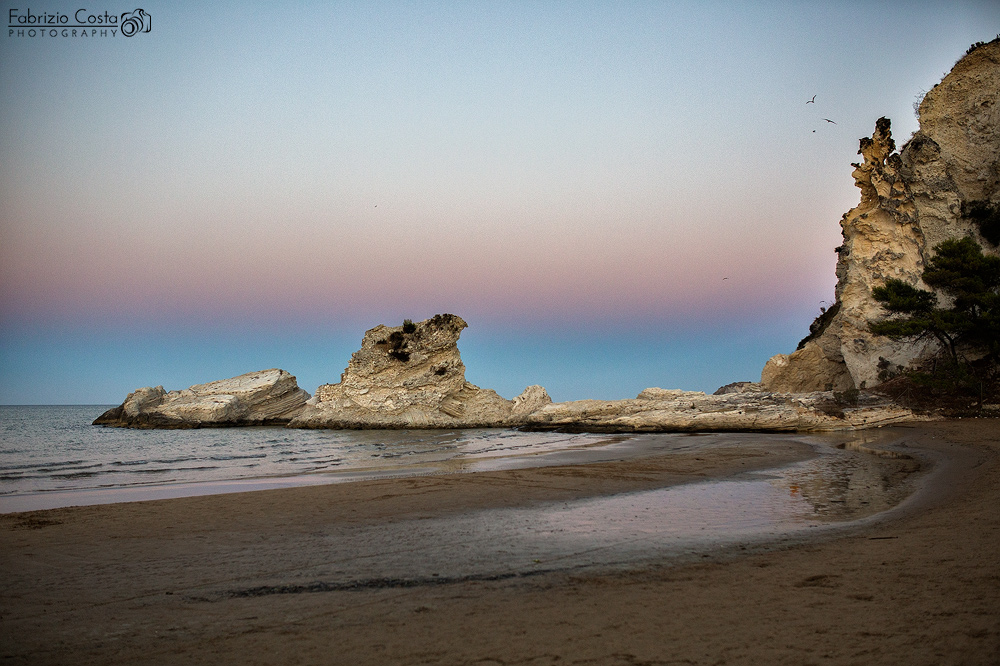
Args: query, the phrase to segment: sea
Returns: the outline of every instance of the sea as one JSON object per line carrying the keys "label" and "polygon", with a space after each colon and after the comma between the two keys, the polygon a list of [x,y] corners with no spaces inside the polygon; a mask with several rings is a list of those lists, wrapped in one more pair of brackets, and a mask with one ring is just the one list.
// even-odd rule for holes
{"label": "sea", "polygon": [[[345,482],[357,480],[508,469],[626,459],[650,454],[699,450],[751,441],[793,439],[811,446],[816,455],[811,459],[736,480],[707,480],[690,488],[674,488],[662,496],[673,498],[666,504],[660,499],[647,500],[661,512],[669,504],[688,502],[700,509],[690,522],[700,530],[709,519],[731,531],[766,517],[766,524],[814,525],[831,520],[850,520],[891,508],[910,494],[911,484],[886,485],[885,460],[858,451],[856,446],[894,446],[890,429],[842,435],[752,434],[608,434],[527,432],[510,429],[368,430],[323,430],[255,427],[172,430],[138,430],[91,425],[110,405],[0,406],[0,513]],[[615,511],[613,502],[602,500],[603,511]]]}
{"label": "sea", "polygon": [[531,466],[533,458],[550,454],[602,449],[628,438],[594,434],[530,433],[506,429],[405,430],[320,430],[255,427],[172,430],[142,430],[94,426],[91,422],[112,405],[43,406],[0,406],[0,513],[66,506],[263,489],[374,478]]}

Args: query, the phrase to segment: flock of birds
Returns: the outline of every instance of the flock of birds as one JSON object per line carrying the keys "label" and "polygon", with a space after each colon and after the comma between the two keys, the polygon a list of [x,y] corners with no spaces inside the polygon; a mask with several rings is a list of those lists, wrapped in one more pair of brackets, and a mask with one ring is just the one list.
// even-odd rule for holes
{"label": "flock of birds", "polygon": [[[813,95],[811,99],[806,102],[806,104],[810,104],[811,103],[815,104],[815,100],[817,96],[818,95]],[[836,122],[832,120],[827,118],[823,118],[823,120],[829,123],[833,124],[837,124]],[[814,134],[817,130],[813,130]]]}

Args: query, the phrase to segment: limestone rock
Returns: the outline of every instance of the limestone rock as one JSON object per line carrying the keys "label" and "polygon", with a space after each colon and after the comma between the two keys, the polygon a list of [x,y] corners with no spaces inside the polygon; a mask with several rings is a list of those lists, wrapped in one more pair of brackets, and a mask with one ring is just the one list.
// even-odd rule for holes
{"label": "limestone rock", "polygon": [[872,137],[861,138],[859,152],[864,162],[854,164],[853,176],[861,192],[861,203],[842,217],[843,245],[838,248],[836,303],[815,322],[808,337],[793,354],[773,356],[762,371],[761,382],[766,390],[788,392],[875,387],[883,378],[880,369],[914,367],[938,352],[938,344],[931,338],[914,341],[895,341],[869,333],[868,323],[886,318],[885,311],[872,295],[873,288],[894,277],[925,290],[929,287],[920,280],[926,262],[933,254],[933,248],[948,238],[974,237],[987,253],[997,254],[997,248],[986,240],[969,212],[974,206],[1000,207],[1000,39],[974,49],[957,63],[951,72],[925,96],[919,108],[920,129],[897,154],[887,118],[879,119]]}
{"label": "limestone rock", "polygon": [[303,409],[309,394],[297,386],[295,377],[281,369],[270,369],[244,374],[233,378],[195,385],[183,390],[166,392],[162,386],[141,388],[130,394],[120,406],[109,410],[95,420],[94,425],[141,428],[196,428],[200,427],[286,424]]}
{"label": "limestone rock", "polygon": [[640,393],[636,399],[612,401],[586,400],[549,404],[530,414],[525,428],[537,430],[636,432],[755,431],[759,432],[848,430],[929,419],[883,399],[863,393],[848,402],[844,395],[831,392],[816,392],[799,394],[777,393],[755,390],[713,395],[697,392],[651,388]]}
{"label": "limestone rock", "polygon": [[759,382],[738,381],[727,384],[721,387],[715,391],[714,395],[724,395],[734,393],[739,393],[762,390]]}
{"label": "limestone rock", "polygon": [[786,392],[808,392],[817,390],[820,378],[824,383],[823,390],[833,390],[842,391],[853,387],[854,383],[843,360],[836,362],[827,357],[820,345],[813,341],[809,341],[800,349],[789,355],[780,354],[770,358],[762,371],[760,386],[772,388],[777,387]]}
{"label": "limestone rock", "polygon": [[533,385],[527,387],[520,395],[516,396],[513,400],[512,414],[515,419],[520,419],[534,412],[548,404],[553,403],[546,390],[541,385]]}
{"label": "limestone rock", "polygon": [[392,327],[380,325],[366,332],[360,350],[354,353],[339,383],[320,386],[301,414],[290,422],[290,427],[313,428],[407,428],[498,427],[519,425],[527,414],[550,401],[543,388],[534,385],[512,401],[504,399],[492,390],[482,389],[466,381],[465,370],[457,345],[460,334],[468,325],[462,318],[448,313],[417,323],[406,322],[401,326]]}

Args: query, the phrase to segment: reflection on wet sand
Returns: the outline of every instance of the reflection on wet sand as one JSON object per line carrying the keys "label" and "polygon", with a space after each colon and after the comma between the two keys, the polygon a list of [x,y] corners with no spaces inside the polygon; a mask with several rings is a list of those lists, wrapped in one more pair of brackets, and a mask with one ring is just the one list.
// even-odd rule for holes
{"label": "reflection on wet sand", "polygon": [[[725,480],[709,480],[648,490],[519,508],[480,509],[447,516],[397,520],[375,526],[347,527],[323,536],[325,559],[272,586],[255,587],[251,594],[269,594],[300,587],[306,580],[335,589],[350,585],[420,584],[424,581],[487,580],[559,570],[628,565],[643,561],[685,557],[722,548],[760,543],[779,537],[818,531],[825,526],[843,524],[888,509],[906,497],[915,488],[914,472],[921,468],[916,458],[885,458],[854,450],[838,440],[807,438],[818,454],[813,458],[781,468],[740,474]],[[233,595],[249,594],[250,590],[229,590]]]}
{"label": "reflection on wet sand", "polygon": [[817,459],[796,465],[776,473],[772,483],[785,488],[792,498],[802,498],[812,509],[812,517],[822,522],[854,520],[887,510],[898,504],[912,492],[912,475],[921,469],[921,463],[908,453],[885,447],[900,446],[886,441],[876,433],[858,433],[853,439],[831,446],[822,446],[817,449],[819,455]]}

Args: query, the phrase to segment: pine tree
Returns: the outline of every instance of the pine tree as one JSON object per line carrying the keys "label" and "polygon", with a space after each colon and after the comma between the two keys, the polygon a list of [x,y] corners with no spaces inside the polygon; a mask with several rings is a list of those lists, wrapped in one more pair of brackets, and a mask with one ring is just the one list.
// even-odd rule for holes
{"label": "pine tree", "polygon": [[869,328],[872,333],[896,339],[918,338],[933,335],[948,352],[953,364],[959,365],[959,348],[965,346],[985,355],[989,363],[994,364],[1000,357],[1000,257],[984,255],[978,243],[970,237],[948,240],[934,247],[935,254],[922,274],[923,281],[950,297],[953,305],[949,308],[939,307],[936,293],[916,288],[899,279],[890,279],[882,286],[873,289],[873,296],[891,313],[901,316],[870,324]]}

